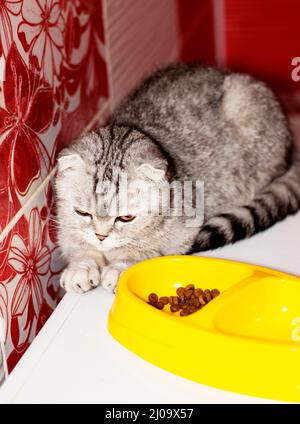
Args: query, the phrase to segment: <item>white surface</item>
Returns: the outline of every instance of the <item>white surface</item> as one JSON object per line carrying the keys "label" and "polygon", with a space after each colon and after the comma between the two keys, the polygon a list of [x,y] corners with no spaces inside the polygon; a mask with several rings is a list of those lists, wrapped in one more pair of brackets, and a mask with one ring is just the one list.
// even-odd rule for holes
{"label": "white surface", "polygon": [[[113,296],[99,288],[85,295],[66,295],[45,326],[21,360],[8,380],[0,390],[0,403],[179,403],[253,403],[268,402],[265,400],[226,392],[191,382],[151,365],[125,349],[110,336],[106,328],[106,320]],[[300,212],[296,216],[288,218],[267,231],[252,238],[213,252],[208,252],[205,256],[213,256],[253,263],[300,275]]]}

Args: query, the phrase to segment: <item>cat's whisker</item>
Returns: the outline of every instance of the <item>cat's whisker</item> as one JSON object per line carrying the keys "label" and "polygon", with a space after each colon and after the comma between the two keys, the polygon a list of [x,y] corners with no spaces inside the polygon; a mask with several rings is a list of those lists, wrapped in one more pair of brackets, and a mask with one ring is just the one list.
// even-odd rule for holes
{"label": "cat's whisker", "polygon": [[[115,110],[108,125],[84,135],[60,153],[58,177],[55,184],[58,205],[57,216],[53,213],[48,222],[59,232],[59,242],[63,253],[70,263],[71,271],[62,284],[79,291],[73,279],[73,268],[87,269],[98,277],[95,261],[90,255],[101,248],[105,260],[110,266],[125,257],[133,263],[150,257],[218,248],[250,236],[264,230],[298,210],[300,206],[300,160],[293,148],[292,139],[286,119],[276,98],[266,85],[248,75],[197,65],[170,65],[149,77]],[[182,216],[145,216],[160,198],[159,193],[152,205],[149,191],[145,196],[141,185],[131,186],[131,182],[141,181],[145,189],[168,187],[175,195],[173,182],[181,187],[178,198],[183,215],[187,205],[192,205],[194,211],[205,217],[204,224],[195,220],[194,226],[187,226]],[[125,209],[127,214],[112,218],[116,211],[112,201],[121,191],[126,176],[128,204]],[[201,197],[186,188],[185,182],[202,186]],[[79,290],[86,291],[92,288],[88,280],[83,280]],[[140,216],[127,212],[129,208],[140,211]],[[106,216],[100,216],[107,207],[111,209]],[[110,251],[104,251],[106,246],[110,246]]]}

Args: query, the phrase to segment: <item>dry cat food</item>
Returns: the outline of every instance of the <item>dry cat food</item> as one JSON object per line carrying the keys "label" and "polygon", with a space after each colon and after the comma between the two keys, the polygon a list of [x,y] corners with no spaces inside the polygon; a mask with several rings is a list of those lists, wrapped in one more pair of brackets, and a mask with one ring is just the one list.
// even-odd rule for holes
{"label": "dry cat food", "polygon": [[200,309],[208,303],[214,298],[220,294],[220,291],[216,289],[211,290],[207,289],[195,288],[194,284],[190,284],[185,287],[179,287],[176,292],[177,296],[164,296],[160,297],[155,293],[151,293],[148,297],[148,303],[152,306],[158,309],[162,310],[166,305],[170,304],[170,311],[174,313],[180,311],[180,316],[186,316],[191,314],[195,312]]}

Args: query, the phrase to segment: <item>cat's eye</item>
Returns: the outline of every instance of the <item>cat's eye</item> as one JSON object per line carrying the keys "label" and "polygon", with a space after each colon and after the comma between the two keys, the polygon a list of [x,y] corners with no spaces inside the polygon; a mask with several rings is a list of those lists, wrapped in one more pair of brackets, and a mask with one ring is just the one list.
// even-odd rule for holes
{"label": "cat's eye", "polygon": [[117,217],[117,220],[125,223],[129,222],[135,219],[135,216],[129,215],[124,215],[126,216],[121,216]]}
{"label": "cat's eye", "polygon": [[92,215],[91,214],[81,210],[77,208],[74,208],[75,212],[79,215],[83,217],[87,217],[92,218]]}

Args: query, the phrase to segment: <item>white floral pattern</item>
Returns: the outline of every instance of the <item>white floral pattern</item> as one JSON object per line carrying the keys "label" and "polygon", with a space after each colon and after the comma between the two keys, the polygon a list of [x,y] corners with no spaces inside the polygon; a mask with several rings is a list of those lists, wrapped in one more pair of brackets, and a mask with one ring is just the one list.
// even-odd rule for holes
{"label": "white floral pattern", "polygon": [[63,34],[65,30],[65,24],[60,6],[58,1],[50,0],[31,0],[23,2],[22,11],[23,20],[19,26],[18,31],[19,38],[22,40],[26,51],[29,51],[30,55],[37,59],[38,66],[41,71],[41,76],[49,83],[53,85],[55,77],[59,78],[62,63],[63,55],[64,38]]}
{"label": "white floral pattern", "polygon": [[[9,371],[13,369],[60,300],[62,294],[59,288],[58,279],[62,269],[62,262],[58,255],[55,226],[50,218],[55,214],[51,184],[42,190],[37,199],[25,207],[27,201],[53,168],[58,151],[75,137],[79,135],[98,110],[99,99],[108,99],[108,85],[106,67],[104,33],[95,30],[95,26],[98,19],[97,28],[102,26],[102,0],[0,0],[0,60],[4,65],[3,79],[0,83],[0,291],[0,315],[4,317],[7,326],[6,347]],[[1,233],[23,206],[23,215],[4,238]],[[101,50],[95,48],[93,35],[95,31]],[[92,72],[100,77],[90,81],[91,62],[94,68]],[[0,357],[0,383],[3,379],[3,371]]]}

